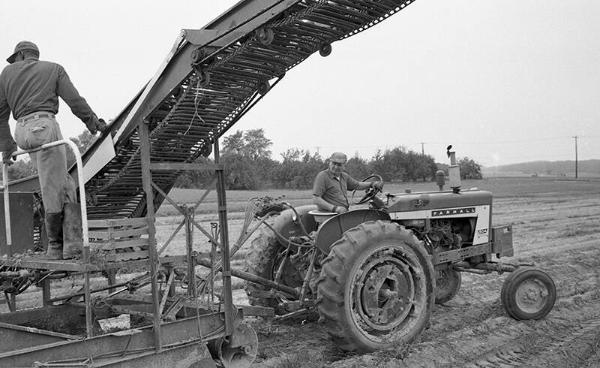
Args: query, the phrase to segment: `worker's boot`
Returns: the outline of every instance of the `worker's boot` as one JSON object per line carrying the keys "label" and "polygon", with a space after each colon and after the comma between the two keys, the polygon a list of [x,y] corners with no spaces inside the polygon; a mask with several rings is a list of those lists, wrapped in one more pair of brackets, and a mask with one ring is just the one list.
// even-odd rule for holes
{"label": "worker's boot", "polygon": [[80,257],[82,253],[83,245],[82,228],[81,209],[79,203],[65,203],[63,210],[63,221],[62,225],[63,237],[63,259],[81,258]]}
{"label": "worker's boot", "polygon": [[58,260],[62,259],[63,254],[62,233],[62,213],[45,213],[45,220],[46,232],[48,240],[47,250],[46,254],[45,259]]}

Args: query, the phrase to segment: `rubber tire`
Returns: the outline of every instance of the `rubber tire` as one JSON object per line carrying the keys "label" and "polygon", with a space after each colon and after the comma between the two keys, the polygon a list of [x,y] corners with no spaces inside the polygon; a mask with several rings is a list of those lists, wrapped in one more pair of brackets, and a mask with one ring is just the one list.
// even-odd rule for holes
{"label": "rubber tire", "polygon": [[[246,272],[274,281],[273,272],[274,262],[277,258],[277,254],[285,250],[287,246],[281,244],[281,239],[275,236],[272,230],[264,226],[256,238],[252,241],[251,246],[252,250],[249,255],[246,261]],[[262,285],[246,281],[244,287],[249,300],[250,305],[270,307],[275,308],[276,314],[283,314],[287,312],[279,307],[280,300],[274,296],[270,297],[264,295],[270,289]],[[272,224],[273,228],[284,236],[289,236],[288,230],[293,222],[293,211],[288,209],[281,212]],[[312,216],[307,213],[316,209],[316,205],[297,206],[296,211],[300,217],[310,216],[312,221]],[[301,283],[298,285],[286,285],[293,287],[301,287]]]}
{"label": "rubber tire", "polygon": [[[416,339],[428,325],[434,304],[435,272],[430,257],[422,243],[416,238],[412,232],[393,222],[379,220],[364,223],[345,232],[342,238],[333,244],[331,251],[324,261],[318,282],[317,303],[321,321],[336,344],[345,351],[372,352],[380,349],[393,348],[410,343]],[[409,254],[417,263],[417,274],[423,277],[420,285],[418,298],[422,301],[422,305],[415,318],[404,328],[393,332],[394,336],[386,337],[377,341],[363,332],[353,319],[351,296],[353,279],[363,262],[369,260],[369,255],[391,246],[405,254]]]}
{"label": "rubber tire", "polygon": [[[540,319],[546,316],[553,308],[556,298],[556,287],[551,277],[546,273],[538,268],[530,267],[519,267],[507,277],[503,284],[501,292],[501,300],[504,308],[509,316],[517,320],[521,320]],[[548,297],[546,302],[540,310],[534,313],[528,312],[520,308],[516,300],[516,293],[520,285],[524,282],[533,278],[543,283],[548,292]]]}
{"label": "rubber tire", "polygon": [[[436,281],[435,300],[435,304],[443,304],[449,301],[454,298],[460,289],[462,280],[461,273],[457,271],[452,268],[448,268],[438,271],[436,269]],[[440,282],[439,272],[447,273],[445,278]]]}

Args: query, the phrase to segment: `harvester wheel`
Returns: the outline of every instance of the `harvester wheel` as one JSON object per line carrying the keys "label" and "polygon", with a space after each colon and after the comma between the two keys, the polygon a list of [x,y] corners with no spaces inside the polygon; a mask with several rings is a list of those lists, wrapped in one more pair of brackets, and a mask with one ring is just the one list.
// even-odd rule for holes
{"label": "harvester wheel", "polygon": [[436,269],[437,277],[436,281],[435,298],[435,304],[442,304],[447,302],[454,298],[460,289],[462,277],[461,278],[461,273],[457,271],[452,268],[446,268],[442,269]]}
{"label": "harvester wheel", "polygon": [[[284,240],[276,236],[271,229],[264,227],[251,244],[252,250],[247,260],[246,271],[263,278],[281,283],[294,288],[301,288],[305,270],[298,270],[285,255],[287,245]],[[273,307],[278,315],[288,313],[280,304],[283,300],[293,300],[292,296],[288,298],[281,292],[276,292],[262,285],[246,281],[245,289],[251,305]],[[273,228],[286,239],[293,235],[298,236],[302,235],[302,230],[294,220],[295,214],[292,210],[288,209],[281,212],[272,224]],[[308,212],[317,208],[313,205],[296,207],[296,212],[308,232],[315,229],[316,225],[312,217]],[[275,280],[278,269],[282,271],[280,280]]]}
{"label": "harvester wheel", "polygon": [[332,245],[331,252],[323,262],[317,290],[317,304],[321,320],[337,345],[346,351],[370,352],[409,343],[419,336],[427,325],[431,315],[434,302],[435,272],[429,256],[425,248],[412,232],[397,224],[385,220],[364,223],[345,232],[342,238]]}
{"label": "harvester wheel", "polygon": [[322,57],[326,57],[330,55],[332,51],[332,45],[329,43],[325,43],[319,46],[319,53]]}
{"label": "harvester wheel", "polygon": [[209,346],[212,354],[219,359],[223,368],[249,368],[256,358],[258,351],[258,338],[256,333],[252,327],[244,323],[240,323],[235,328],[231,336],[213,341]]}
{"label": "harvester wheel", "polygon": [[502,287],[501,294],[501,301],[507,313],[512,317],[518,320],[540,319],[546,316],[553,308],[556,298],[556,288],[552,279],[548,274],[537,268],[529,267],[519,267],[507,277]]}
{"label": "harvester wheel", "polygon": [[260,82],[259,82],[257,90],[260,95],[264,95],[269,92],[269,91],[271,87],[269,81],[262,81]]}
{"label": "harvester wheel", "polygon": [[273,42],[274,38],[274,31],[270,28],[264,28],[264,27],[256,30],[256,36],[259,42],[263,45],[267,46],[269,45]]}

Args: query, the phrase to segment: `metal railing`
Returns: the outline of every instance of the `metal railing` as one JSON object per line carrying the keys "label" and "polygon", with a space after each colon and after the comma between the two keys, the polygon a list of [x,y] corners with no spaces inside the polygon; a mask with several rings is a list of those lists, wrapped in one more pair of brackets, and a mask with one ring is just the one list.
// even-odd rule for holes
{"label": "metal railing", "polygon": [[[82,253],[82,259],[85,264],[89,263],[89,243],[88,226],[86,202],[83,173],[83,167],[81,155],[78,148],[74,142],[69,139],[64,139],[45,144],[37,148],[30,150],[19,150],[12,154],[15,157],[27,153],[31,153],[54,147],[61,145],[68,145],[73,152],[76,160],[78,186],[79,190],[81,209],[83,246]],[[9,197],[8,166],[2,162],[3,184],[1,188],[4,193],[4,212],[6,233],[7,251],[8,257],[12,256],[12,240]]]}

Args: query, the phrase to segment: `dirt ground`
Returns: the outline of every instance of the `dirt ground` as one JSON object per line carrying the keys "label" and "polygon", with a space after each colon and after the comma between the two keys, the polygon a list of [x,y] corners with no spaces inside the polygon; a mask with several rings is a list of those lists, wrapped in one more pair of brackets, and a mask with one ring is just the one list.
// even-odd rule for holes
{"label": "dirt ground", "polygon": [[[495,225],[513,223],[515,256],[505,260],[511,263],[533,263],[550,274],[556,284],[558,296],[554,310],[545,318],[538,321],[517,321],[507,316],[500,302],[500,290],[507,275],[485,275],[463,274],[462,287],[455,298],[443,305],[436,305],[429,326],[415,343],[390,350],[361,355],[346,353],[336,347],[318,322],[301,320],[277,323],[261,319],[249,319],[259,336],[259,353],[253,367],[281,368],[360,367],[600,367],[600,181],[523,179],[487,180],[465,183],[465,187],[476,186],[494,193],[493,217]],[[235,242],[244,221],[243,209],[249,193],[228,193],[230,239]],[[163,216],[157,219],[158,244],[164,243],[181,222],[172,209],[160,208]],[[210,230],[210,222],[216,221],[215,212],[209,208],[212,200],[209,195],[206,209],[197,214],[196,220]],[[234,279],[234,301],[239,304],[247,303],[242,280]],[[184,248],[183,233],[172,240],[167,254],[182,253]],[[306,203],[310,196],[309,192],[286,193],[295,204]],[[233,258],[233,267],[242,268],[248,249],[244,248]],[[201,251],[208,250],[200,234],[195,233],[195,249]],[[21,297],[39,301],[39,289],[32,288]],[[432,189],[432,183],[413,185],[413,191]],[[79,286],[66,279],[64,292],[68,293]],[[386,190],[393,193],[403,191],[404,185],[388,186]],[[191,193],[182,191],[179,199],[185,199]],[[5,312],[7,307],[0,302],[0,312]],[[25,300],[21,306],[32,307]]]}
{"label": "dirt ground", "polygon": [[506,275],[491,274],[487,275],[463,274],[462,288],[455,298],[443,305],[436,305],[429,327],[414,344],[391,350],[362,355],[347,354],[337,349],[317,322],[278,324],[265,324],[261,321],[254,322],[259,334],[259,357],[253,366],[260,367],[446,367],[600,367],[600,182],[543,182],[531,181],[526,184],[513,180],[504,182],[479,183],[480,189],[497,189],[499,193],[494,202],[494,224],[514,224],[515,257],[505,260],[512,263],[533,263],[550,274],[556,283],[558,297],[553,311],[544,319],[537,321],[517,321],[507,316],[500,302],[500,291]]}

